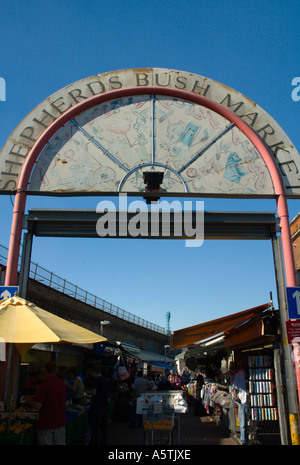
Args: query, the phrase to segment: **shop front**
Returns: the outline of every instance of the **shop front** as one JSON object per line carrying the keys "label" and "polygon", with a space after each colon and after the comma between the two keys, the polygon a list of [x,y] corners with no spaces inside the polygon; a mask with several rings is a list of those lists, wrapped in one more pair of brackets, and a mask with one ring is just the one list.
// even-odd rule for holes
{"label": "shop front", "polygon": [[[81,368],[86,355],[91,351],[93,345],[53,344],[36,344],[22,356],[20,361],[19,378],[17,393],[14,408],[4,408],[0,412],[0,444],[19,444],[29,445],[36,444],[36,428],[39,416],[38,412],[30,406],[29,399],[34,398],[37,392],[38,386],[45,378],[45,366],[50,361],[54,361],[57,366],[57,374],[61,377],[67,377],[70,369],[75,367],[80,374]],[[80,404],[72,404],[72,400],[68,398],[66,404],[66,444],[77,444],[81,442],[88,427],[88,416],[89,404],[87,399]]]}
{"label": "shop front", "polygon": [[[34,303],[17,296],[1,300],[1,331],[2,339],[6,341],[5,345],[6,359],[0,363],[1,376],[5,376],[5,391],[4,399],[0,404],[0,444],[14,443],[15,444],[34,443],[36,426],[40,414],[32,406],[40,384],[46,379],[45,365],[49,362],[55,362],[58,376],[67,381],[67,377],[71,385],[82,373],[83,360],[96,342],[105,342],[106,338],[100,335],[37,307]],[[66,400],[65,412],[67,421],[66,436],[67,442],[77,443],[79,439],[78,432],[83,430],[87,421],[88,402],[79,403],[75,405],[72,388]]]}
{"label": "shop front", "polygon": [[241,327],[229,332],[225,337],[225,346],[233,352],[235,361],[241,360],[246,372],[248,399],[248,426],[249,444],[278,445],[286,443],[287,430],[286,401],[283,394],[284,386],[282,375],[282,355],[280,351],[280,336],[278,332],[278,312],[271,310],[252,319]]}
{"label": "shop front", "polygon": [[[213,420],[223,427],[240,442],[240,426],[238,414],[238,406],[233,397],[232,387],[237,365],[241,363],[245,371],[246,379],[248,414],[248,444],[275,445],[286,444],[287,431],[286,400],[284,394],[284,385],[282,373],[282,356],[280,348],[280,335],[278,331],[278,312],[268,305],[264,305],[255,309],[208,322],[179,332],[179,339],[173,334],[173,347],[177,347],[185,339],[191,341],[177,358],[176,363],[183,369],[190,367],[189,371],[194,375],[188,386],[189,397],[196,403],[197,384],[196,380],[198,372],[204,376],[204,383],[201,389],[202,414],[211,416]],[[243,313],[248,317],[241,319]],[[197,336],[201,341],[196,343]]]}
{"label": "shop front", "polygon": [[[102,372],[109,384],[109,391],[110,409],[109,413],[110,421],[116,421],[129,419],[130,413],[130,408],[129,404],[131,388],[137,365],[140,361],[137,357],[120,346],[106,342],[101,342],[87,345],[61,344],[36,344],[21,357],[17,395],[16,408],[9,410],[4,408],[0,412],[0,444],[36,444],[36,430],[39,414],[30,404],[29,399],[35,397],[39,385],[45,378],[45,365],[50,361],[55,361],[57,368],[57,375],[65,379],[68,383],[72,383],[71,374],[76,367],[77,373],[82,379],[85,387],[88,385],[91,366],[98,364],[102,367]],[[86,395],[78,402],[73,402],[71,390],[67,389],[66,414],[66,445],[83,444],[89,428],[89,413],[91,402],[90,396]]]}

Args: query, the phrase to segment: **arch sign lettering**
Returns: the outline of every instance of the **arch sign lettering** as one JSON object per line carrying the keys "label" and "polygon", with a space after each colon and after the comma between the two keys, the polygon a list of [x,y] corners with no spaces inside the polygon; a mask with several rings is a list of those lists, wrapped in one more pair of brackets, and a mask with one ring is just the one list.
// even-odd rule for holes
{"label": "arch sign lettering", "polygon": [[[36,107],[19,125],[8,139],[0,154],[0,193],[13,193],[17,188],[19,179],[24,163],[33,147],[45,131],[71,109],[78,107],[79,114],[74,114],[46,140],[39,154],[28,184],[28,193],[50,194],[93,193],[97,195],[122,192],[144,192],[143,172],[150,169],[164,173],[161,189],[166,194],[181,194],[197,196],[248,196],[273,197],[275,193],[274,183],[264,160],[252,141],[233,123],[215,111],[190,99],[190,95],[205,97],[229,110],[252,128],[266,145],[278,168],[287,198],[300,198],[300,157],[294,146],[279,125],[260,107],[238,92],[208,78],[185,72],[163,69],[150,68],[115,71],[87,78],[74,83],[53,94]],[[124,89],[133,89],[136,93],[123,93]],[[110,99],[96,98],[113,93]],[[154,89],[152,94],[144,94],[147,88]],[[90,100],[91,106],[81,106]]]}
{"label": "arch sign lettering", "polygon": [[[163,196],[277,198],[285,259],[290,287],[294,285],[294,261],[290,238],[286,198],[300,198],[300,156],[280,126],[260,107],[238,92],[208,78],[182,71],[153,68],[114,71],[83,79],[56,92],[41,103],[24,118],[8,139],[0,153],[0,194],[16,194],[15,207],[8,261],[7,282],[14,281],[23,213],[27,194],[52,195],[113,195],[124,194],[145,196],[149,189]],[[148,187],[145,173],[155,173],[157,185]]]}

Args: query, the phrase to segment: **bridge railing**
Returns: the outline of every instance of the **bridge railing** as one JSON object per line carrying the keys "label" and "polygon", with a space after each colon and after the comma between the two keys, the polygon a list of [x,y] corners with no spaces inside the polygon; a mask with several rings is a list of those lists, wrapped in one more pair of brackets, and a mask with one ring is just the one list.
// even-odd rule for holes
{"label": "bridge railing", "polygon": [[[72,297],[96,308],[104,311],[114,316],[156,332],[164,334],[167,334],[166,329],[158,325],[152,323],[125,310],[85,290],[39,265],[39,264],[32,262],[30,264],[30,272],[29,277],[47,286]],[[6,265],[8,252],[8,248],[0,244],[0,263]],[[20,269],[20,259],[19,261],[19,271]]]}

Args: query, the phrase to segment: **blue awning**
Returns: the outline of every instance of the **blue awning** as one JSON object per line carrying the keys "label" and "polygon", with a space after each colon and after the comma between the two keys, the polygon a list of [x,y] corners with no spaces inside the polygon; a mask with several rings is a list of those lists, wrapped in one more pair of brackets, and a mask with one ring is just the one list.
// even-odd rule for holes
{"label": "blue awning", "polygon": [[170,370],[174,369],[174,365],[170,363],[169,364],[167,363],[155,361],[153,362],[149,361],[148,363],[152,366],[159,367],[169,370]]}

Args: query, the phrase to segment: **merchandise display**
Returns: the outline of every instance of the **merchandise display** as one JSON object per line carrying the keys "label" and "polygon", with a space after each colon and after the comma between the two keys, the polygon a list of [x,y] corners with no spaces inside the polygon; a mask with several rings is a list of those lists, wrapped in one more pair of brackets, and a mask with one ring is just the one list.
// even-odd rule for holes
{"label": "merchandise display", "polygon": [[248,364],[249,396],[249,440],[254,444],[276,445],[281,443],[280,439],[278,411],[276,389],[274,368],[272,355],[270,354],[262,354],[255,356],[248,356],[247,360]]}
{"label": "merchandise display", "polygon": [[215,394],[211,397],[211,402],[215,404],[219,405],[224,408],[230,408],[231,406],[231,397],[229,393],[221,390],[217,390]]}
{"label": "merchandise display", "polygon": [[213,408],[216,404],[221,406],[225,408],[225,407],[229,408],[231,405],[231,397],[228,391],[228,386],[221,385],[217,383],[206,383],[202,388],[201,394],[202,400],[203,405],[209,414],[209,407]]}
{"label": "merchandise display", "polygon": [[[281,444],[281,438],[279,421],[278,404],[274,363],[273,359],[274,355],[272,348],[268,349],[252,350],[243,349],[246,374],[246,386],[248,401],[248,434],[249,444],[259,444],[274,445]],[[227,371],[223,369],[222,374],[222,380],[224,383],[207,378],[201,390],[201,397],[202,405],[207,415],[210,415],[216,423],[220,424],[227,429],[238,439],[240,438],[240,430],[238,414],[238,405],[233,398],[232,388],[231,388],[235,370],[232,360],[236,360],[240,354],[233,351],[227,362]],[[193,401],[196,397],[196,384],[193,379],[187,386],[188,394]]]}

